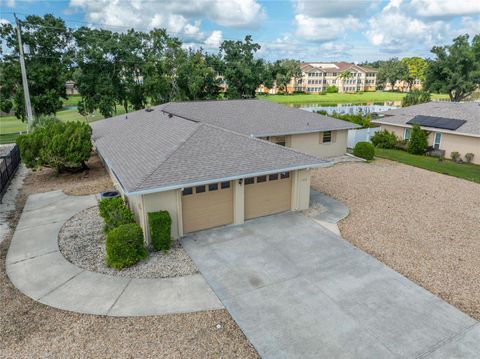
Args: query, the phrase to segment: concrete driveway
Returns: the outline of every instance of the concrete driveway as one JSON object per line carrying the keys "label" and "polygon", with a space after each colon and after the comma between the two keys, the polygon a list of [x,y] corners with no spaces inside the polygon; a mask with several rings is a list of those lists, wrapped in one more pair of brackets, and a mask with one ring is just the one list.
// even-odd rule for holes
{"label": "concrete driveway", "polygon": [[183,239],[184,246],[212,288],[263,358],[431,358],[478,358],[480,351],[480,326],[476,321],[384,265],[369,255],[354,247],[340,237],[301,213],[286,213],[253,220],[241,225],[200,232]]}

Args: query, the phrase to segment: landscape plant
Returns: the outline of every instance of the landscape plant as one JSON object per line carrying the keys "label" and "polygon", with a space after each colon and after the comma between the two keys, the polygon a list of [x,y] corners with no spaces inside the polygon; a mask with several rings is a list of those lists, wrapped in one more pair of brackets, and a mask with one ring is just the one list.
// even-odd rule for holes
{"label": "landscape plant", "polygon": [[150,233],[150,239],[154,250],[159,251],[168,251],[171,247],[172,242],[171,237],[171,225],[172,221],[168,211],[160,211],[148,213],[148,217]]}
{"label": "landscape plant", "polygon": [[373,145],[371,143],[367,142],[358,142],[355,146],[353,152],[354,155],[361,158],[368,160],[373,160],[375,153],[375,149]]}
{"label": "landscape plant", "polygon": [[375,133],[371,138],[371,141],[374,146],[380,148],[387,148],[391,149],[396,147],[397,142],[397,138],[394,132],[388,132],[390,131],[384,129]]}
{"label": "landscape plant", "polygon": [[408,143],[407,151],[412,154],[421,155],[425,154],[428,146],[428,132],[422,129],[421,129],[419,125],[413,125],[410,139]]}
{"label": "landscape plant", "polygon": [[28,134],[20,135],[16,141],[21,153],[22,160],[28,168],[36,169],[41,166],[54,168],[58,173],[67,172],[74,172],[83,169],[87,169],[86,161],[90,158],[92,146],[91,141],[92,129],[88,124],[77,121],[64,123],[59,121],[51,120],[35,128],[33,132]]}
{"label": "landscape plant", "polygon": [[474,155],[473,153],[466,153],[464,157],[465,158],[465,162],[467,163],[471,163],[473,161]]}
{"label": "landscape plant", "polygon": [[144,246],[143,232],[140,226],[134,223],[127,223],[113,229],[107,234],[106,245],[106,264],[110,267],[117,269],[121,269],[130,266],[147,257],[148,253]]}
{"label": "landscape plant", "polygon": [[402,100],[402,107],[406,107],[423,103],[430,102],[431,100],[431,95],[430,93],[426,91],[414,90],[406,95]]}
{"label": "landscape plant", "polygon": [[371,116],[369,115],[363,115],[362,113],[354,114],[342,114],[335,112],[334,112],[330,114],[326,111],[324,110],[317,110],[316,113],[327,116],[354,123],[359,125],[363,128],[373,127],[371,123]]}
{"label": "landscape plant", "polygon": [[457,151],[452,151],[450,155],[451,159],[455,162],[459,162],[459,161],[461,157],[460,153]]}
{"label": "landscape plant", "polygon": [[134,215],[126,205],[121,197],[117,197],[115,198],[107,198],[100,201],[99,206],[99,211],[100,215],[104,220],[104,229],[105,233],[108,233],[114,229],[120,226],[125,224],[134,223]]}

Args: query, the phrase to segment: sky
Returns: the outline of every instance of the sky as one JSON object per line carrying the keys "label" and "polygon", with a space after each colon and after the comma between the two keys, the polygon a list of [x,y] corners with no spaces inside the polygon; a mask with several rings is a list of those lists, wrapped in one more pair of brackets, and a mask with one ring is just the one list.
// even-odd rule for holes
{"label": "sky", "polygon": [[22,19],[27,15],[43,15],[47,13],[63,18],[69,27],[89,26],[123,32],[128,28],[146,31],[156,27],[166,28],[170,34],[181,39],[185,47],[202,48],[215,53],[223,40],[242,40],[248,33],[262,46],[257,55],[271,61],[283,58],[292,58],[304,61],[342,61],[359,62],[398,57],[416,56],[429,57],[432,46],[449,44],[457,36],[463,34],[480,34],[480,1],[464,0],[316,0],[285,0],[281,1],[241,0],[55,0],[49,1],[29,0],[1,0],[0,22],[14,22],[13,11]]}

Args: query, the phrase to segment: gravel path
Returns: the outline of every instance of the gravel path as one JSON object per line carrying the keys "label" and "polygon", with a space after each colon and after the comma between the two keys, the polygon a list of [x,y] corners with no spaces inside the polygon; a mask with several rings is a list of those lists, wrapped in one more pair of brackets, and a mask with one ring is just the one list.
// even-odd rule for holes
{"label": "gravel path", "polygon": [[134,278],[161,278],[183,276],[190,275],[198,272],[198,270],[186,252],[181,246],[180,242],[176,240],[172,243],[172,248],[166,255],[162,252],[150,252],[149,257],[133,266],[119,270],[107,267],[105,263],[105,237],[103,233],[103,220],[100,216],[98,210],[98,206],[95,206],[78,213],[67,221],[62,228],[59,234],[59,246],[62,253],[70,262],[81,268],[110,275],[120,276]]}
{"label": "gravel path", "polygon": [[329,168],[319,169],[313,172],[312,185],[315,189],[325,193],[345,203],[350,208],[350,215],[338,224],[344,238],[356,246],[381,260],[389,266],[476,319],[480,319],[480,185],[460,179],[385,160],[376,160],[371,163],[356,163],[342,164]]}

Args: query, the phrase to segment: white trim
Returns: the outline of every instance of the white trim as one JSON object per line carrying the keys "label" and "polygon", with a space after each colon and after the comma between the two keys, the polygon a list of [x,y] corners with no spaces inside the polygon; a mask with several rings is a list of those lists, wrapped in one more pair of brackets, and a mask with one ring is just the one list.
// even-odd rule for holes
{"label": "white trim", "polygon": [[440,134],[440,140],[438,144],[438,149],[440,149],[441,143],[443,139],[443,135],[442,132],[438,131],[434,133],[433,143],[433,147],[435,148],[436,142],[436,138],[437,134]]}
{"label": "white trim", "polygon": [[[464,136],[471,137],[480,138],[480,134],[463,133],[461,132],[447,130],[436,128],[421,126],[422,129],[433,132],[439,132],[449,134]],[[414,126],[407,124],[398,124],[381,121],[376,120],[370,122],[374,124],[387,125],[398,127],[402,127],[403,128],[408,127],[412,128]]]}
{"label": "white trim", "polygon": [[347,127],[336,128],[332,129],[311,129],[302,131],[283,133],[279,133],[251,134],[250,136],[257,138],[261,137],[276,136],[282,136],[293,135],[302,134],[315,133],[333,131],[349,130],[356,129],[361,129],[361,125],[359,125],[354,124]]}

